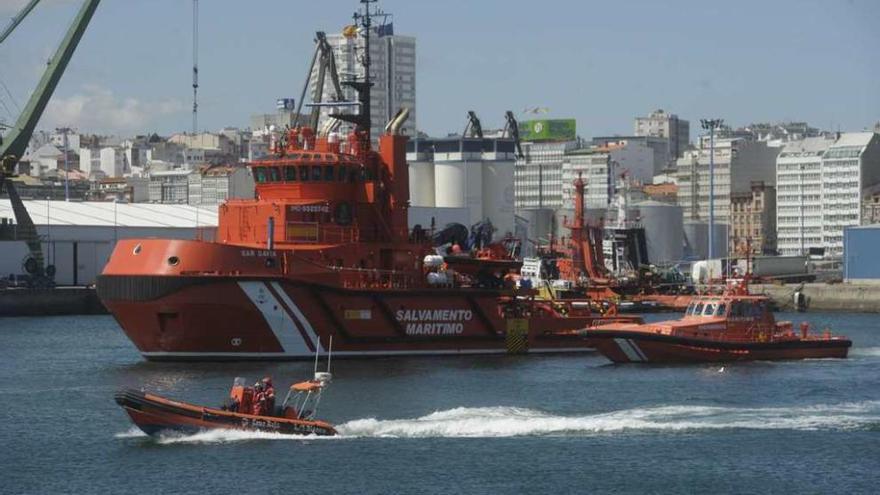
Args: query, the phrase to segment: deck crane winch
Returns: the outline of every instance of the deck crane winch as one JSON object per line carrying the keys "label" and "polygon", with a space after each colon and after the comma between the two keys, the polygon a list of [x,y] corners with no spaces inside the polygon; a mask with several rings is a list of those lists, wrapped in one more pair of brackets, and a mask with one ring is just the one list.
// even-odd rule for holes
{"label": "deck crane winch", "polygon": [[[25,264],[25,268],[31,276],[31,285],[46,286],[53,284],[54,267],[45,267],[41,243],[35,227],[11,179],[16,175],[16,166],[26,151],[35,128],[40,119],[91,19],[101,0],[86,0],[74,20],[53,56],[49,59],[48,64],[38,84],[17,120],[0,141],[0,187],[5,188],[8,194],[18,228],[18,237],[25,241],[31,254]],[[3,32],[4,40],[38,2],[30,1],[13,21],[12,25]]]}

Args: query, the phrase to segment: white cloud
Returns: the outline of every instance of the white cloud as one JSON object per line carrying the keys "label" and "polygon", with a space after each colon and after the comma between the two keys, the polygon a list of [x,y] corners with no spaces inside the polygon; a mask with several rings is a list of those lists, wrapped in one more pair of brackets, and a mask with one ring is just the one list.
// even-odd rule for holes
{"label": "white cloud", "polygon": [[129,131],[143,131],[152,127],[157,118],[183,111],[187,108],[182,102],[172,99],[148,102],[132,97],[121,97],[114,94],[111,90],[93,85],[83,86],[83,91],[68,97],[56,97],[50,100],[40,124],[40,128],[52,128],[62,126],[74,127],[84,132],[102,132],[121,133]]}

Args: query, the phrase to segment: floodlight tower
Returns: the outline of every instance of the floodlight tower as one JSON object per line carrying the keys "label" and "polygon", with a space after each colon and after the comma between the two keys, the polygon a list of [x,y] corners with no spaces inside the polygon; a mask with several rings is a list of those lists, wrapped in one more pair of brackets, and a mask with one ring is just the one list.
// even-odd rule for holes
{"label": "floodlight tower", "polygon": [[709,178],[709,215],[708,238],[708,259],[713,259],[715,254],[714,235],[715,237],[714,224],[714,155],[715,135],[716,129],[720,128],[723,124],[723,119],[700,119],[702,128],[710,132]]}

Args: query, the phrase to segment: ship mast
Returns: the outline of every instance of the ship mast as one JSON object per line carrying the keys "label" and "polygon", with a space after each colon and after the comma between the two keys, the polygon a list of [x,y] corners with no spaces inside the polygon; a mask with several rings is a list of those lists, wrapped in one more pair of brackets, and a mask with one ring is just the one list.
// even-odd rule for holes
{"label": "ship mast", "polygon": [[359,110],[358,115],[342,114],[330,114],[334,118],[355,124],[357,133],[365,133],[369,137],[371,126],[371,107],[370,90],[372,86],[370,71],[371,60],[370,51],[371,30],[373,17],[377,15],[381,16],[385,14],[377,9],[371,10],[370,4],[374,4],[378,0],[359,0],[363,5],[362,11],[354,12],[353,17],[355,26],[361,27],[364,38],[364,53],[358,58],[364,70],[363,80],[359,81],[355,80],[346,81],[341,84],[354,88],[358,94]]}

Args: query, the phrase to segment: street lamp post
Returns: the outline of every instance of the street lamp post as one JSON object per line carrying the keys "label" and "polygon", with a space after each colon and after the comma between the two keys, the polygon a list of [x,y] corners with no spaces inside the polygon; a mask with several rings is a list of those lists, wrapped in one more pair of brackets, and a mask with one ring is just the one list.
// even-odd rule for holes
{"label": "street lamp post", "polygon": [[708,258],[713,259],[715,255],[714,224],[714,154],[715,132],[723,123],[723,119],[701,119],[701,124],[704,129],[710,131],[710,146],[709,169],[709,207]]}
{"label": "street lamp post", "polygon": [[63,133],[64,152],[64,158],[65,180],[64,184],[65,188],[65,201],[69,201],[69,146],[68,133],[72,130],[68,127],[64,127],[56,130],[56,132],[60,132]]}
{"label": "street lamp post", "polygon": [[805,253],[804,223],[804,176],[805,164],[800,164],[800,179],[799,183],[800,195],[800,250],[802,257]]}

